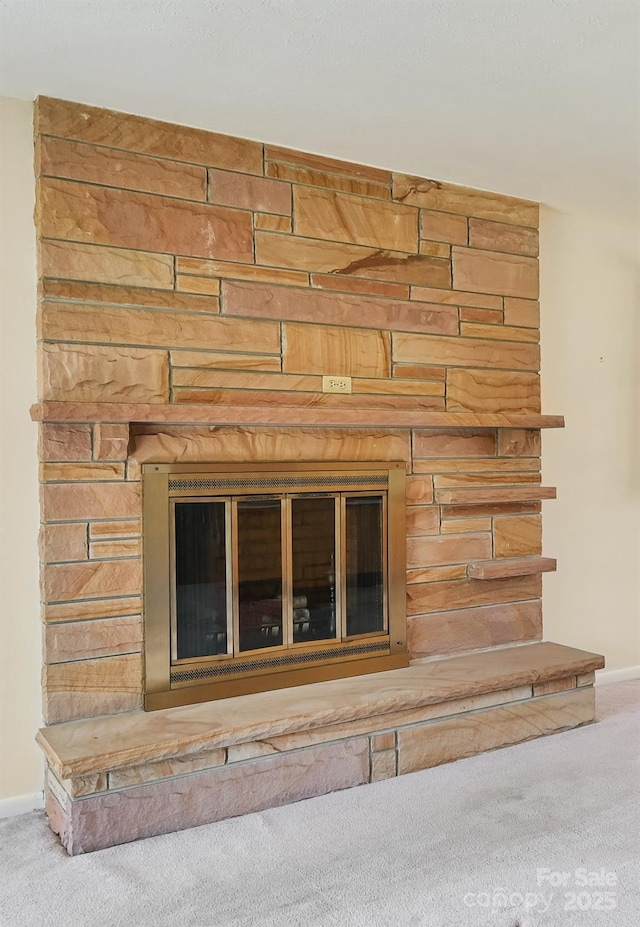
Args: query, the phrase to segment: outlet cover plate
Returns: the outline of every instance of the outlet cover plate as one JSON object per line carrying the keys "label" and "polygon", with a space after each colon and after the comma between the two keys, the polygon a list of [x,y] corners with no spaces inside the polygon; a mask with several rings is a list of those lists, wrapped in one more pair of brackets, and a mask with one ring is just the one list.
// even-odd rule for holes
{"label": "outlet cover plate", "polygon": [[352,390],[352,384],[351,377],[347,376],[323,376],[322,383],[323,392],[326,393],[351,394]]}

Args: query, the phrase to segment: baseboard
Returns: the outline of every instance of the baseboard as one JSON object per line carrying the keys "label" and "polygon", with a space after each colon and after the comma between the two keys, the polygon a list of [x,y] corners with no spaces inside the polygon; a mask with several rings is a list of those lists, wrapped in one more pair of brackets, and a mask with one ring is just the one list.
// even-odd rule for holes
{"label": "baseboard", "polygon": [[44,797],[42,791],[32,793],[3,799],[0,799],[0,818],[12,817],[35,810],[41,810],[44,806]]}
{"label": "baseboard", "polygon": [[619,669],[611,670],[602,670],[596,671],[595,685],[601,685],[631,680],[640,678],[640,664]]}

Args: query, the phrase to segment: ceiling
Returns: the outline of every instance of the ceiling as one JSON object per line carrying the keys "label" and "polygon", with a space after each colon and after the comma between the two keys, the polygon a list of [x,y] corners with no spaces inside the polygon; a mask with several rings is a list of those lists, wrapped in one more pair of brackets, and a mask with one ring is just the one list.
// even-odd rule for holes
{"label": "ceiling", "polygon": [[560,209],[587,211],[618,221],[638,221],[640,202],[640,5],[635,0],[179,0],[0,0],[0,94],[22,98],[43,94],[99,105],[538,200]]}

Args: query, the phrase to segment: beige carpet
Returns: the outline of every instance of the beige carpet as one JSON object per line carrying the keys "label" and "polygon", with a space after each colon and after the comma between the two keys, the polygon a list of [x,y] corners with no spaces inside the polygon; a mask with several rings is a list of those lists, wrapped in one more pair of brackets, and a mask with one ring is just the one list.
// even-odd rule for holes
{"label": "beige carpet", "polygon": [[5,927],[285,927],[304,925],[323,927],[456,927],[490,925],[497,927],[637,927],[640,923],[640,680],[604,686],[597,690],[599,723],[427,771],[253,815],[70,859],[48,830],[41,812],[0,822],[0,923]]}

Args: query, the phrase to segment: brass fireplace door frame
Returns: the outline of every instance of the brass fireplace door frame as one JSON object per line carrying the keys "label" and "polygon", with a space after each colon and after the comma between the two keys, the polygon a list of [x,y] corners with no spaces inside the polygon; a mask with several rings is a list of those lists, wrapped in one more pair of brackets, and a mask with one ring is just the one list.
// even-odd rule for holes
{"label": "brass fireplace door frame", "polygon": [[[143,500],[144,622],[144,703],[146,711],[391,669],[408,665],[406,634],[406,479],[404,461],[378,462],[261,463],[231,464],[144,464],[142,468]],[[172,505],[178,498],[218,499],[245,496],[349,493],[354,495],[368,492],[382,495],[387,524],[386,577],[386,602],[387,630],[349,638],[302,644],[276,653],[260,655],[253,651],[247,657],[219,655],[171,664]]]}

